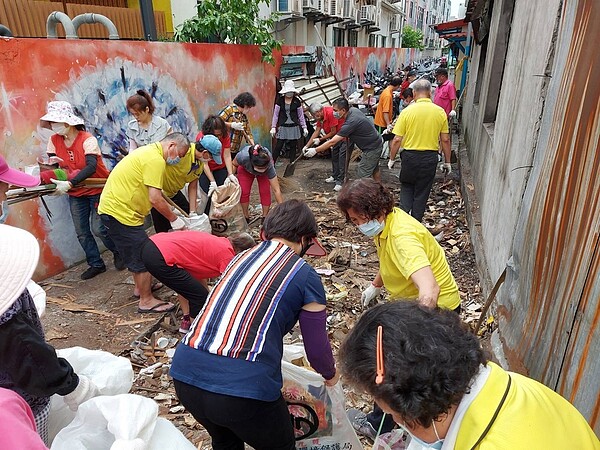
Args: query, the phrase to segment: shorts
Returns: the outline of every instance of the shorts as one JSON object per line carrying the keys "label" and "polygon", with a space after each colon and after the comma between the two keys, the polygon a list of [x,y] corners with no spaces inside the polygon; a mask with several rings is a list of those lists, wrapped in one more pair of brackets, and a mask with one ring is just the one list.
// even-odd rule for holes
{"label": "shorts", "polygon": [[372,176],[379,171],[379,162],[382,149],[380,148],[378,149],[365,152],[365,151],[362,152],[361,159],[358,164],[357,173],[357,178],[367,178]]}
{"label": "shorts", "polygon": [[130,272],[137,273],[148,272],[141,258],[141,250],[144,243],[149,240],[143,225],[135,226],[128,226],[121,223],[112,216],[105,214],[101,214],[100,217],[107,230],[108,235],[114,243],[127,268]]}

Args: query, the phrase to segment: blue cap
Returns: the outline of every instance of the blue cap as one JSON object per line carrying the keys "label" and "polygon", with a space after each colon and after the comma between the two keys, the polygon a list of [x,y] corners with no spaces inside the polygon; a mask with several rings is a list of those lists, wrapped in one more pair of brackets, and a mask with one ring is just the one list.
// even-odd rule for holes
{"label": "blue cap", "polygon": [[211,154],[213,161],[217,164],[222,164],[222,160],[221,155],[222,145],[220,141],[216,136],[212,135],[207,135],[202,137],[198,144],[201,148],[196,149],[200,151],[203,149],[207,150]]}

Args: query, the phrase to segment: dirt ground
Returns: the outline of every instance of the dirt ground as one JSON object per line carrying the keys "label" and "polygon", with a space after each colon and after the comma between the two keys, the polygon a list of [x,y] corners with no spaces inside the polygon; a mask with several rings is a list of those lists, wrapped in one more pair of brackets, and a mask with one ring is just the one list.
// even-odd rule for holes
{"label": "dirt ground", "polygon": [[[181,336],[176,330],[178,322],[174,315],[142,315],[137,312],[137,301],[133,296],[133,280],[127,271],[118,272],[114,269],[110,253],[106,252],[104,256],[108,271],[91,280],[83,281],[78,277],[86,265],[76,266],[57,276],[39,283],[46,289],[48,297],[47,311],[43,319],[47,340],[57,348],[80,346],[92,349],[99,349],[131,358],[137,375],[139,369],[162,362],[166,365],[147,376],[137,376],[132,391],[158,400],[161,415],[173,421],[192,443],[200,448],[210,448],[210,439],[203,429],[179,406],[168,376],[168,359],[163,351],[155,347],[156,338],[163,336],[171,338],[170,348]],[[310,260],[314,268],[334,270],[333,275],[322,275],[328,297],[329,329],[335,352],[339,348],[339,344],[361,313],[360,293],[370,282],[377,269],[377,256],[372,240],[361,235],[352,224],[347,224],[335,205],[334,185],[323,182],[330,175],[331,165],[330,159],[316,158],[298,161],[294,176],[283,181],[282,190],[285,198],[301,198],[308,202],[316,215],[320,229],[320,239],[328,252],[328,257]],[[461,196],[457,171],[446,177],[437,175],[424,222],[440,240],[459,286],[463,309],[463,319],[472,324],[481,312],[481,297],[479,283]],[[397,199],[399,188],[397,176],[399,163],[391,172],[387,167],[385,160],[381,160],[382,181],[395,190]],[[368,409],[370,399],[347,390],[347,405]],[[157,292],[157,296],[165,300],[174,301],[174,293],[166,287]],[[355,173],[356,161],[350,165],[351,176]],[[258,221],[251,231],[258,236]],[[282,175],[286,164],[276,169]]]}

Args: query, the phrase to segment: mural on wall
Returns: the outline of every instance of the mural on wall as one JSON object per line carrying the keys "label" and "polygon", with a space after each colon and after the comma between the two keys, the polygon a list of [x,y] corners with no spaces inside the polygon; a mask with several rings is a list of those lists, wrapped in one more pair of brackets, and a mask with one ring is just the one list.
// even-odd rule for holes
{"label": "mural on wall", "polygon": [[[173,129],[194,137],[203,120],[210,114],[216,114],[240,92],[249,91],[256,97],[257,105],[248,114],[256,142],[270,146],[271,140],[269,134],[273,103],[282,56],[277,54],[275,67],[260,62],[260,52],[257,47],[217,44],[183,44],[179,43],[83,40],[13,39],[0,39],[0,152],[13,167],[23,168],[36,164],[36,158],[44,153],[51,131],[39,127],[39,118],[45,113],[47,101],[62,100],[71,102],[85,121],[86,128],[98,138],[107,166],[112,168],[122,156],[127,144],[125,128],[130,119],[125,106],[126,99],[138,89],[146,89],[154,96],[157,113],[168,120]],[[38,198],[13,205],[8,223],[28,230],[35,234],[41,244],[42,256],[35,277],[39,279],[53,275],[84,259],[83,253],[78,245],[66,198],[45,196],[52,218],[48,214]],[[414,53],[406,49],[343,48],[302,47],[283,47],[282,55],[302,54],[315,63],[315,75],[325,74],[332,58],[335,62],[335,71],[339,79],[350,78],[345,87],[348,91],[360,80],[354,74],[392,69],[413,59]]]}

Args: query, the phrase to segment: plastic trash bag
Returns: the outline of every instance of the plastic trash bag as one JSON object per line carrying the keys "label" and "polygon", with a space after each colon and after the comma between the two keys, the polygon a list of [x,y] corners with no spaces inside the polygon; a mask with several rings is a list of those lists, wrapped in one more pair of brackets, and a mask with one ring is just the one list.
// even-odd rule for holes
{"label": "plastic trash bag", "polygon": [[158,405],[153,400],[138,395],[128,394],[97,397],[89,400],[80,406],[74,420],[57,435],[52,444],[51,450],[193,450],[197,448],[189,442],[177,428],[166,419],[158,418]]}
{"label": "plastic trash bag", "polygon": [[321,375],[306,368],[300,367],[290,363],[285,359],[295,360],[300,358],[305,354],[295,346],[286,346],[284,348],[284,357],[282,363],[283,386],[282,394],[288,405],[296,436],[296,449],[322,450],[334,448],[352,450],[363,448],[352,427],[346,415],[344,395],[340,382],[333,387],[327,387]]}
{"label": "plastic trash bag", "polygon": [[[134,374],[130,361],[123,357],[119,357],[100,350],[91,350],[80,347],[57,350],[58,356],[66,359],[73,367],[77,374],[84,375],[91,379],[99,389],[102,396],[109,396],[128,393],[132,386]],[[48,421],[48,434],[50,443],[57,434],[73,420],[76,414],[67,407],[62,396],[54,395],[51,399]]]}
{"label": "plastic trash bag", "polygon": [[187,222],[187,228],[188,230],[205,232],[210,233],[212,232],[211,222],[206,214],[202,213],[202,214],[195,216],[189,217],[185,219]]}
{"label": "plastic trash bag", "polygon": [[239,185],[234,183],[227,183],[221,186],[218,186],[211,196],[211,204],[209,216],[213,234],[220,236],[227,236],[234,233],[244,232],[248,232],[248,226],[243,214],[242,208],[240,203],[241,189]]}

